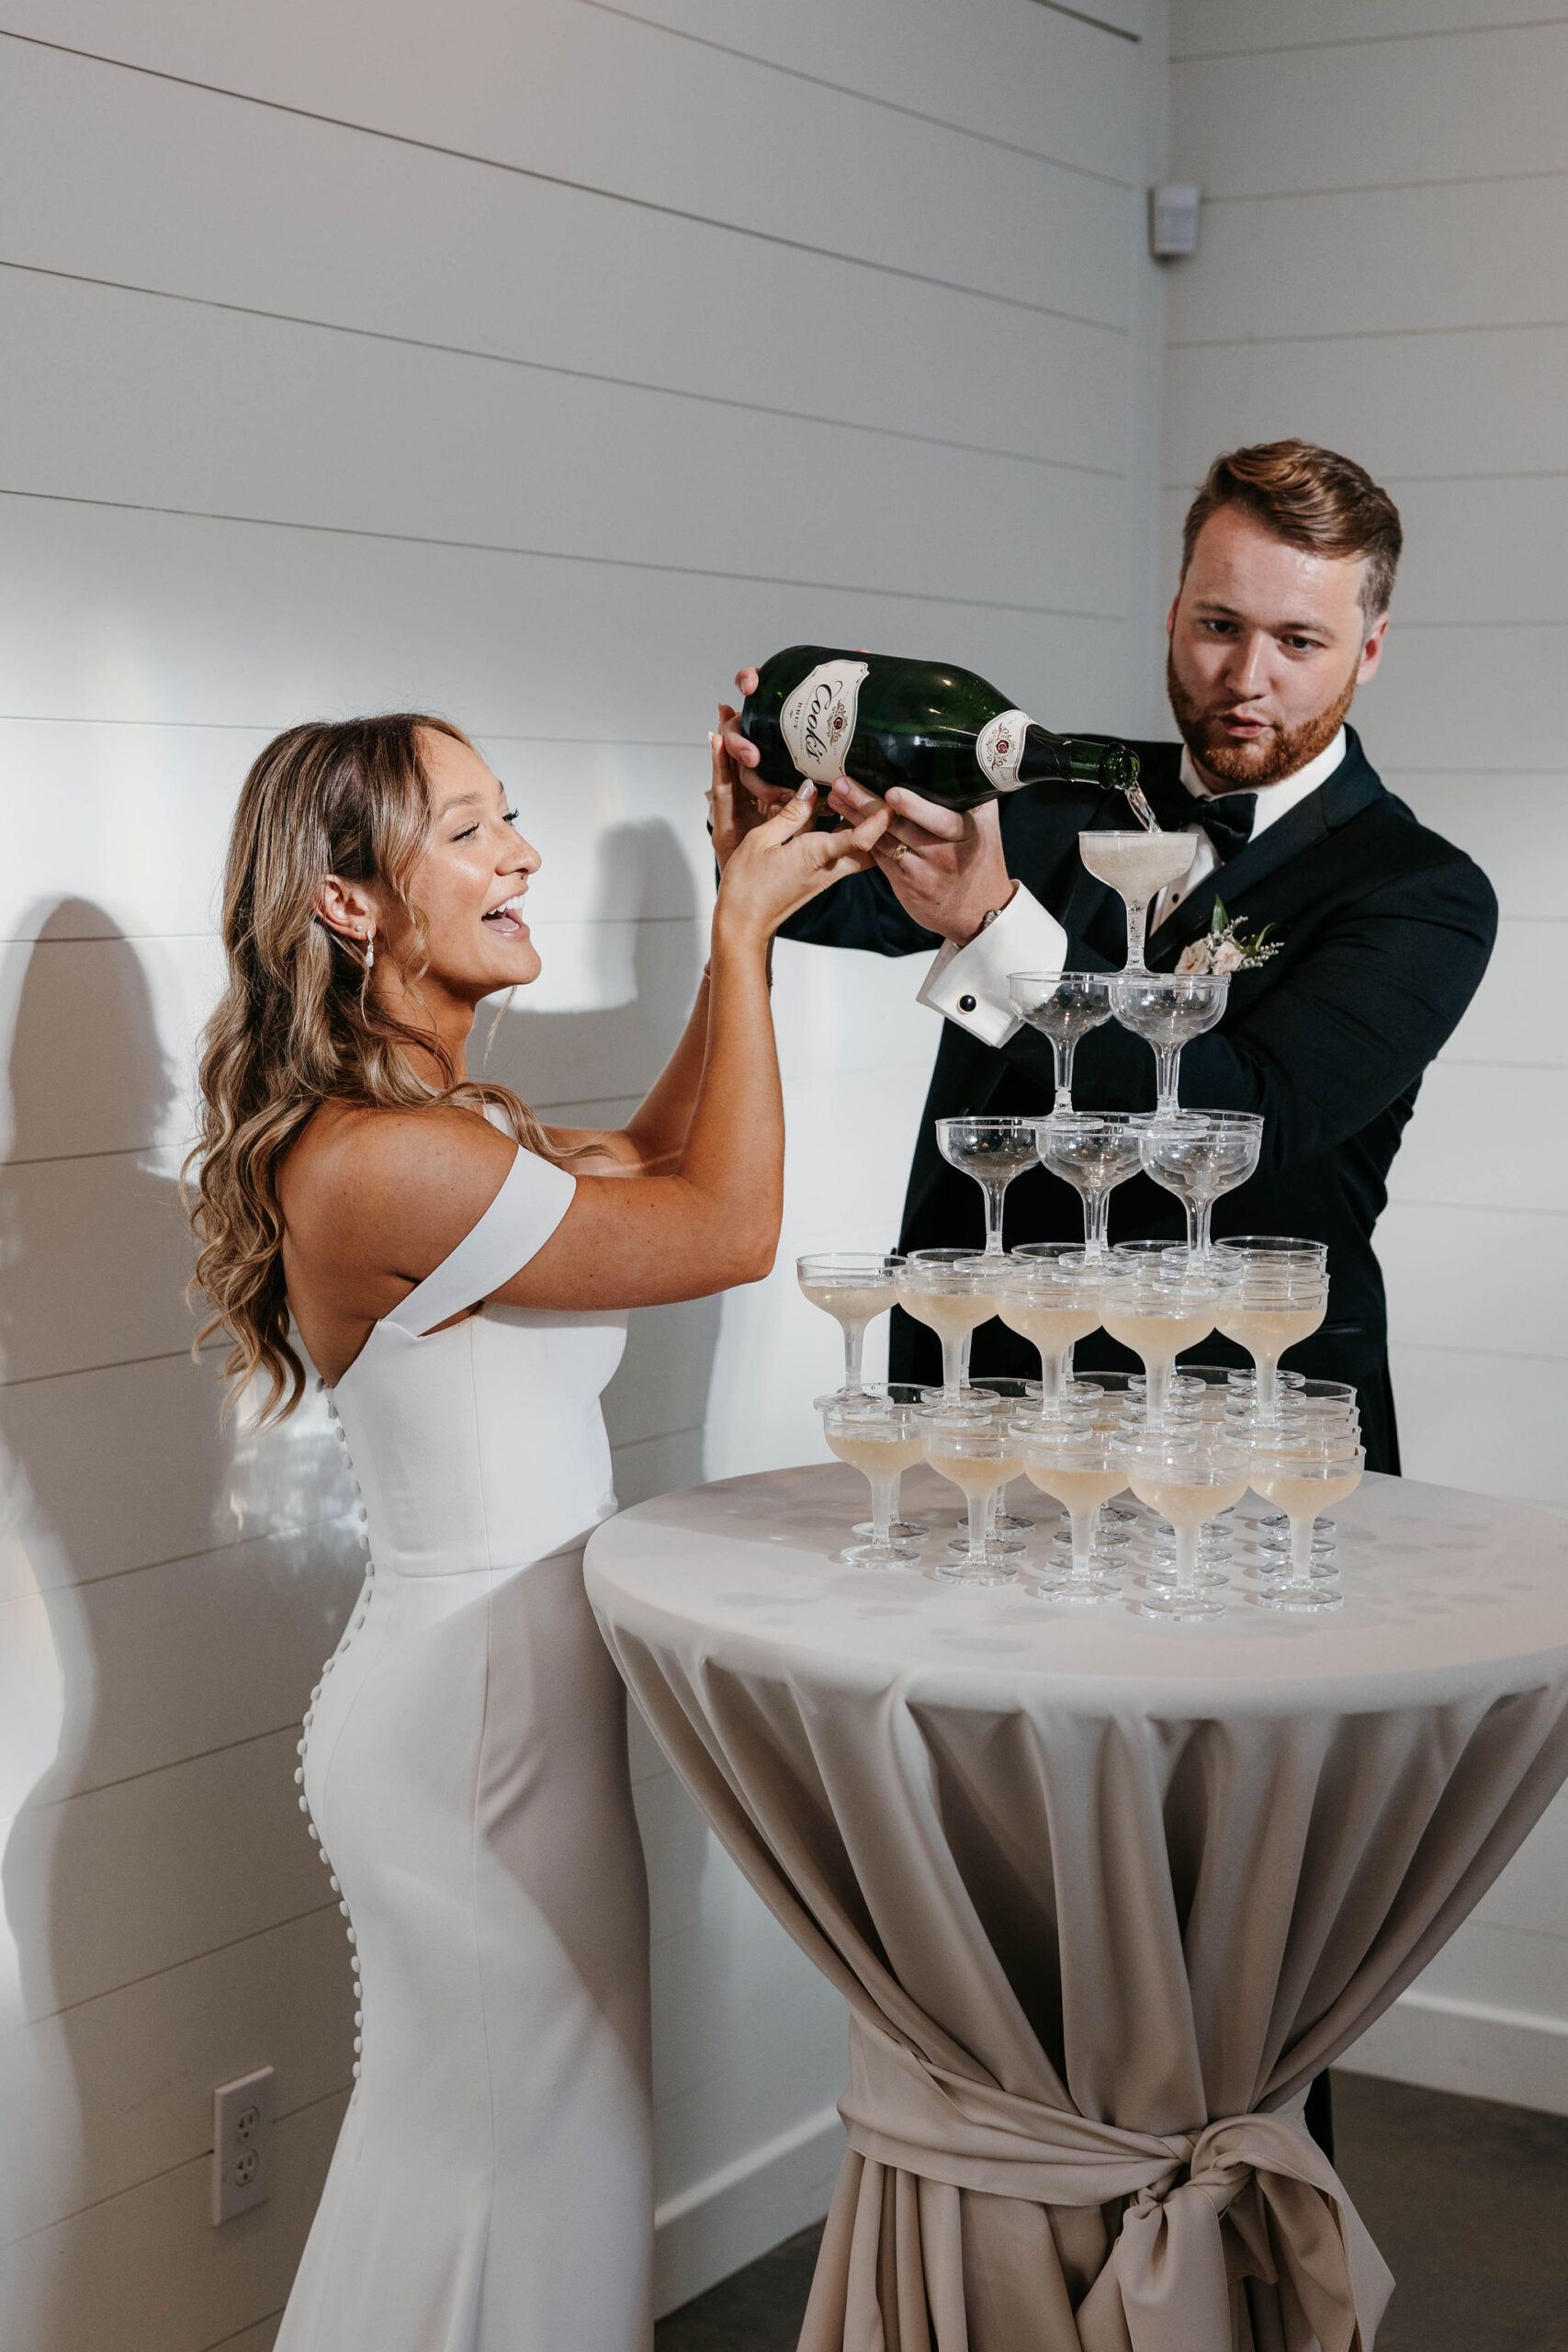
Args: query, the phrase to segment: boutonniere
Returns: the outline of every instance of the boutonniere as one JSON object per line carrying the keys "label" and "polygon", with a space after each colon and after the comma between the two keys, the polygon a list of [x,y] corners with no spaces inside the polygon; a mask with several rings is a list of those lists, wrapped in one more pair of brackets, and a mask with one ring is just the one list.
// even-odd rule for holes
{"label": "boutonniere", "polygon": [[1245,918],[1229,918],[1224,906],[1216,898],[1207,935],[1185,947],[1175,968],[1180,973],[1226,974],[1257,968],[1279,952],[1281,943],[1269,940],[1271,924],[1247,934],[1239,928]]}

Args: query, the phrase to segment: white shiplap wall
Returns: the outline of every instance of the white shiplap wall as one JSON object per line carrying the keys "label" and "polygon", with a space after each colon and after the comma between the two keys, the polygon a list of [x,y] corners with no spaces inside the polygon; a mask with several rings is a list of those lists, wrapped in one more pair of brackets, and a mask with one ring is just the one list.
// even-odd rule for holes
{"label": "white shiplap wall", "polygon": [[[1283,0],[1172,0],[1170,170],[1204,188],[1201,248],[1168,281],[1164,546],[1170,569],[1185,502],[1217,448],[1296,432],[1357,456],[1400,503],[1408,538],[1382,674],[1355,712],[1374,764],[1424,820],[1466,848],[1493,877],[1502,908],[1498,948],[1478,998],[1428,1077],[1393,1175],[1378,1245],[1389,1281],[1393,1355],[1407,1474],[1567,1506],[1568,1063],[1556,978],[1568,954],[1568,805],[1563,743],[1568,717],[1568,495],[1562,401],[1568,357],[1568,17],[1502,0],[1320,0],[1308,15]],[[1568,1798],[1560,1798],[1515,1863],[1413,1992],[1360,2047],[1371,2069],[1568,2111]]]}
{"label": "white shiplap wall", "polygon": [[[1161,161],[1164,19],[1152,0],[1060,9],[1028,0],[626,0],[210,10],[175,0],[7,0],[0,39],[0,344],[7,355],[0,483],[0,1810],[6,1929],[0,1940],[0,2334],[9,2352],[264,2352],[342,2112],[349,2046],[347,1956],[291,1788],[297,1717],[358,1582],[361,1552],[319,1415],[258,1441],[219,1429],[212,1370],[191,1367],[175,1173],[187,1122],[189,1053],[216,984],[213,892],[238,780],[270,733],[306,714],[413,705],[451,712],[507,776],[547,863],[535,894],[547,977],[502,1023],[492,1062],[546,1111],[613,1118],[650,1077],[690,1001],[710,891],[701,798],[711,706],[738,662],[807,635],[949,655],[991,673],[1027,706],[1082,726],[1146,727],[1161,288],[1143,255],[1143,185]],[[834,2165],[843,2046],[838,2007],[746,1893],[643,1739],[637,1785],[654,1883],[662,2301],[675,2302],[822,2209]],[[784,1249],[891,1233],[934,1035],[903,967],[784,950],[776,991],[792,1127]],[[608,1404],[623,1497],[818,1452],[810,1396],[835,1377],[836,1335],[780,1275],[726,1302],[640,1316]],[[210,2086],[266,2061],[279,2075],[278,2195],[219,2234],[204,2213]]]}

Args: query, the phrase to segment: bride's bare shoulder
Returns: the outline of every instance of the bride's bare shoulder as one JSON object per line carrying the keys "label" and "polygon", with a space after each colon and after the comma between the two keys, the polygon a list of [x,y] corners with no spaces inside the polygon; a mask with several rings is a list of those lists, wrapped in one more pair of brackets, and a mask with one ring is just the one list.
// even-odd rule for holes
{"label": "bride's bare shoulder", "polygon": [[316,1112],[278,1169],[277,1192],[286,1227],[298,1247],[344,1248],[397,1264],[406,1256],[410,1243],[438,1238],[450,1225],[460,1237],[492,1197],[511,1163],[516,1148],[479,1113],[460,1105],[438,1104],[405,1109],[327,1102]]}

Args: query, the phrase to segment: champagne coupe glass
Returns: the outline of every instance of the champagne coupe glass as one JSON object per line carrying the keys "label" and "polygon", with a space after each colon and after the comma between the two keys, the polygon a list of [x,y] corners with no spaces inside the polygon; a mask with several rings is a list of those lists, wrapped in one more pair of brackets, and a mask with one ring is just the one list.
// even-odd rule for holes
{"label": "champagne coupe glass", "polygon": [[843,1394],[864,1393],[862,1368],[864,1334],[869,1321],[890,1309],[895,1301],[895,1276],[901,1261],[896,1256],[878,1253],[830,1252],[801,1256],[796,1260],[798,1283],[805,1298],[834,1317],[841,1327],[844,1352]]}
{"label": "champagne coupe glass", "polygon": [[1206,1257],[1212,1248],[1211,1223],[1213,1201],[1243,1184],[1258,1169],[1264,1118],[1257,1114],[1223,1111],[1159,1113],[1141,1138],[1142,1166],[1153,1181],[1182,1202],[1187,1222],[1187,1248],[1195,1254]]}
{"label": "champagne coupe glass", "polygon": [[[1309,1337],[1324,1322],[1328,1296],[1327,1276],[1303,1260],[1232,1252],[1228,1259],[1240,1264],[1239,1279],[1231,1279],[1215,1317],[1216,1329],[1252,1355],[1256,1371],[1256,1425],[1261,1430],[1278,1430],[1282,1424],[1277,1376],[1280,1359],[1286,1350]],[[1225,1255],[1217,1250],[1210,1261],[1218,1267]]]}
{"label": "champagne coupe glass", "polygon": [[1042,1368],[1041,1420],[1059,1420],[1067,1367],[1075,1343],[1100,1327],[1103,1280],[1083,1252],[1064,1253],[1048,1257],[1009,1256],[993,1281],[996,1311],[1004,1324],[1039,1351]]}
{"label": "champagne coupe glass", "polygon": [[905,1311],[937,1332],[942,1353],[942,1396],[945,1403],[957,1403],[964,1391],[964,1360],[965,1345],[973,1330],[990,1318],[996,1310],[985,1279],[983,1256],[974,1251],[942,1248],[910,1252],[895,1276],[895,1295]]}
{"label": "champagne coupe glass", "polygon": [[1127,1472],[1108,1434],[1090,1428],[1046,1428],[1038,1424],[1014,1422],[1014,1432],[1022,1439],[1025,1470],[1032,1484],[1066,1508],[1071,1524],[1071,1566],[1051,1562],[1040,1574],[1036,1589],[1043,1598],[1082,1603],[1098,1602],[1120,1597],[1120,1584],[1094,1561],[1100,1509],[1126,1487]]}
{"label": "champagne coupe glass", "polygon": [[1122,896],[1126,910],[1127,954],[1124,968],[1127,972],[1146,972],[1145,951],[1148,909],[1162,889],[1183,876],[1193,860],[1194,843],[1190,831],[1081,831],[1078,836],[1080,857],[1087,870]]}
{"label": "champagne coupe glass", "polygon": [[1024,1467],[1021,1442],[991,1415],[950,1414],[940,1408],[923,1418],[922,1439],[925,1460],[964,1493],[967,1507],[967,1546],[961,1555],[936,1564],[937,1576],[959,1583],[992,1585],[1016,1579],[1016,1562],[987,1541],[988,1505]]}
{"label": "champagne coupe glass", "polygon": [[1005,1193],[1015,1177],[1038,1161],[1033,1118],[1000,1116],[963,1116],[938,1119],[935,1124],[939,1149],[948,1163],[972,1176],[981,1187],[985,1200],[986,1228],[985,1255],[994,1257],[1003,1254],[1002,1216]]}
{"label": "champagne coupe glass", "polygon": [[[917,1408],[931,1404],[941,1392],[917,1384],[888,1381],[864,1393],[878,1401],[885,1397],[901,1407]],[[930,1534],[930,1525],[923,1520],[901,1516],[899,1510],[899,1486],[900,1473],[894,1480],[889,1527],[895,1545],[919,1543]],[[858,1542],[874,1541],[875,1530],[873,1521],[856,1522],[851,1532]]]}
{"label": "champagne coupe glass", "polygon": [[1101,1319],[1107,1334],[1139,1356],[1145,1369],[1145,1424],[1152,1432],[1164,1428],[1176,1355],[1183,1349],[1194,1346],[1214,1330],[1235,1279],[1196,1261],[1178,1261],[1168,1256],[1152,1271],[1123,1272],[1113,1259],[1114,1276],[1107,1284]]}
{"label": "champagne coupe glass", "polygon": [[1230,982],[1229,974],[1128,972],[1111,976],[1110,991],[1112,1012],[1120,1023],[1150,1045],[1156,1055],[1157,1072],[1156,1111],[1166,1114],[1179,1109],[1179,1077],[1181,1051],[1188,1041],[1215,1026],[1224,1012]]}
{"label": "champagne coupe glass", "polygon": [[1084,1204],[1086,1254],[1094,1259],[1106,1255],[1110,1193],[1115,1187],[1137,1171],[1141,1164],[1141,1136],[1152,1114],[1111,1112],[1055,1114],[1035,1123],[1041,1163],[1078,1191]]}
{"label": "champagne coupe glass", "polygon": [[1272,1450],[1261,1445],[1254,1449],[1249,1483],[1262,1498],[1288,1512],[1291,1534],[1290,1574],[1285,1580],[1269,1584],[1258,1598],[1268,1607],[1304,1610],[1342,1606],[1343,1593],[1313,1572],[1314,1530],[1319,1511],[1342,1502],[1359,1484],[1364,1469],[1365,1451],[1336,1435],[1315,1442],[1289,1442]]}
{"label": "champagne coupe glass", "polygon": [[1159,1434],[1152,1431],[1112,1440],[1134,1496],[1171,1523],[1175,1538],[1175,1573],[1162,1589],[1146,1591],[1141,1604],[1145,1612],[1178,1621],[1209,1618],[1224,1612],[1226,1603],[1201,1579],[1198,1562],[1200,1533],[1211,1521],[1243,1499],[1249,1483],[1250,1455],[1247,1445],[1223,1440]]}
{"label": "champagne coupe glass", "polygon": [[829,1451],[865,1476],[871,1487],[873,1532],[870,1542],[850,1546],[838,1555],[841,1563],[879,1569],[906,1565],[919,1558],[914,1546],[896,1540],[891,1532],[898,1481],[904,1470],[919,1461],[922,1452],[920,1408],[874,1391],[817,1398]]}
{"label": "champagne coupe glass", "polygon": [[1010,1003],[1022,1021],[1049,1037],[1055,1057],[1055,1112],[1070,1112],[1073,1060],[1077,1044],[1083,1035],[1111,1018],[1108,975],[1093,972],[1064,972],[1060,974],[1014,974],[1007,976]]}
{"label": "champagne coupe glass", "polygon": [[[964,1396],[965,1408],[973,1404],[988,1410],[998,1427],[1037,1418],[1042,1408],[1043,1383],[1017,1376],[988,1374],[971,1381]],[[1005,1493],[999,1488],[987,1508],[987,1540],[1003,1551],[1022,1551],[1034,1521],[1006,1508]],[[963,1549],[963,1538],[952,1539],[949,1549]]]}

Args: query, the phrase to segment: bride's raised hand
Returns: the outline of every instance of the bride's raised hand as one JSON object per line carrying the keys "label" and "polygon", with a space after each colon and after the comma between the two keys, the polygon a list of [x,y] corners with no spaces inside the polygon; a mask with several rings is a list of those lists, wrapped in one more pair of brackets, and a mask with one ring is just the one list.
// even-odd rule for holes
{"label": "bride's raised hand", "polygon": [[[715,915],[715,933],[735,929],[761,937],[769,937],[790,914],[842,877],[872,868],[872,851],[888,824],[888,812],[881,804],[857,826],[827,832],[811,830],[817,808],[817,787],[807,780],[776,814],[749,829],[733,843],[723,872]],[[719,794],[719,755],[716,751],[716,803]]]}

